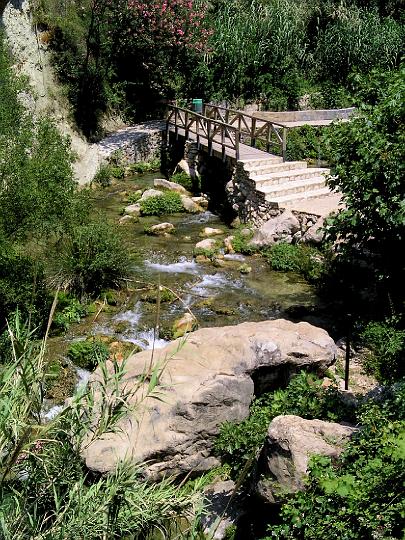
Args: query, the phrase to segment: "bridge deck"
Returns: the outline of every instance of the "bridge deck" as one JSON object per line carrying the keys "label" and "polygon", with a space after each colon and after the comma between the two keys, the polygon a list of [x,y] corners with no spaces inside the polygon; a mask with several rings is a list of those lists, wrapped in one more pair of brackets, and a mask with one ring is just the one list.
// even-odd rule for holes
{"label": "bridge deck", "polygon": [[[239,161],[245,161],[267,159],[273,157],[280,157],[245,144],[241,143],[239,145]],[[212,154],[220,158],[223,156],[223,148],[220,135],[214,137],[212,144]],[[201,148],[208,151],[208,138],[201,134],[199,137],[199,143]],[[224,148],[225,156],[234,160],[236,159],[236,153],[234,148]],[[179,136],[185,137],[185,129],[178,127],[177,130]],[[188,137],[191,140],[197,141],[197,136],[191,132]],[[169,130],[171,133],[175,133],[175,125],[169,125]]]}

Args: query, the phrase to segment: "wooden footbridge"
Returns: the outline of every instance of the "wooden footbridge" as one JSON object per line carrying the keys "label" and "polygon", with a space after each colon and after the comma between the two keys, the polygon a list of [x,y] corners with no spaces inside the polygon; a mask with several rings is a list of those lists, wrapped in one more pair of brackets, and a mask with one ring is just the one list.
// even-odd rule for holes
{"label": "wooden footbridge", "polygon": [[280,156],[285,160],[286,154],[287,128],[277,122],[262,120],[240,111],[215,105],[207,104],[203,110],[203,114],[199,114],[190,110],[175,106],[170,106],[167,121],[167,131],[175,132],[176,138],[181,136],[187,139],[192,138],[196,141],[198,146],[207,151],[209,155],[216,155],[224,160],[228,157],[237,161],[248,159],[266,159],[271,151]]}
{"label": "wooden footbridge", "polygon": [[301,211],[321,215],[325,215],[336,209],[339,201],[339,196],[331,193],[326,184],[326,177],[330,172],[329,168],[309,167],[306,161],[286,161],[288,122],[279,122],[261,117],[251,115],[241,111],[210,104],[204,106],[202,115],[178,106],[170,106],[167,118],[167,135],[174,134],[176,139],[183,138],[194,141],[200,149],[212,156],[235,162],[237,174],[241,177],[245,177],[244,186],[252,187],[253,191],[251,199],[257,199],[276,207],[287,207]]}

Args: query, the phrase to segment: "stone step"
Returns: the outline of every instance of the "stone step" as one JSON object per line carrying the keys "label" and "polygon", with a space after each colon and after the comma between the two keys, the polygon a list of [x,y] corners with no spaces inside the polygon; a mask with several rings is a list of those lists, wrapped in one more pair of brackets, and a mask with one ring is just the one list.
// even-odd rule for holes
{"label": "stone step", "polygon": [[281,163],[271,163],[265,166],[264,165],[258,166],[254,165],[244,166],[245,170],[249,172],[251,176],[252,175],[260,176],[266,174],[270,174],[289,170],[300,169],[306,169],[308,165],[306,161],[289,161]]}
{"label": "stone step", "polygon": [[329,169],[321,168],[309,168],[305,169],[299,169],[288,171],[279,172],[256,176],[251,174],[250,179],[255,182],[257,188],[267,186],[275,185],[292,182],[292,181],[308,179],[313,177],[325,175],[329,173]]}
{"label": "stone step", "polygon": [[266,195],[266,201],[283,208],[291,206],[295,203],[299,201],[304,201],[315,198],[320,198],[329,196],[332,193],[328,187],[322,187],[324,188],[312,190],[304,192],[296,193],[280,196],[275,197],[270,195]]}
{"label": "stone step", "polygon": [[[269,185],[274,180],[278,180],[287,182],[295,180],[301,178],[309,178],[313,176],[318,176],[330,173],[330,169],[324,168],[305,168],[299,169],[288,170],[265,174],[261,175],[251,174],[250,178],[258,184],[269,181]],[[280,182],[274,182],[277,183],[282,183]]]}
{"label": "stone step", "polygon": [[265,186],[261,186],[257,188],[257,191],[266,195],[267,200],[267,196],[271,196],[278,197],[290,194],[296,193],[309,192],[315,189],[322,189],[325,185],[325,178],[322,176],[318,176],[308,179],[301,179],[294,181],[286,183],[282,183],[277,185]]}
{"label": "stone step", "polygon": [[246,168],[246,166],[251,167],[255,167],[266,166],[270,164],[279,163],[283,163],[283,158],[278,156],[269,156],[269,158],[264,159],[260,158],[256,159],[240,160],[238,162],[243,164],[244,168]]}

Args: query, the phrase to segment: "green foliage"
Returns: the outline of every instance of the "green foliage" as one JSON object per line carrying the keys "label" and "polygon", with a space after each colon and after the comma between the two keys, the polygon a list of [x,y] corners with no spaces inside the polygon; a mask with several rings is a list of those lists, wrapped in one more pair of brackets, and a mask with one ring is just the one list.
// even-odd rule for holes
{"label": "green foliage", "polygon": [[337,12],[334,20],[329,22],[319,33],[316,47],[314,51],[314,60],[319,76],[323,79],[330,79],[341,82],[345,81],[350,72],[357,71],[366,73],[375,68],[389,69],[398,65],[403,49],[405,38],[405,31],[403,24],[390,18],[381,18],[376,10],[363,9],[352,6],[344,6]]}
{"label": "green foliage", "polygon": [[80,322],[80,320],[88,314],[87,306],[82,303],[75,297],[62,291],[58,293],[58,301],[56,310],[52,322],[52,328],[55,333],[66,332],[71,324]]}
{"label": "green foliage", "polygon": [[320,251],[315,248],[302,244],[288,244],[281,242],[273,245],[270,249],[264,250],[263,254],[274,270],[283,272],[290,271],[297,272],[303,275],[309,281],[316,281],[320,279],[324,269],[324,259]]}
{"label": "green foliage", "polygon": [[151,197],[140,202],[142,215],[154,215],[158,216],[175,213],[184,212],[184,207],[182,203],[180,194],[171,191],[167,191],[159,195]]}
{"label": "green foliage", "polygon": [[130,166],[131,172],[141,174],[146,174],[144,173],[159,171],[161,164],[160,159],[157,158],[147,162],[141,162],[135,163]]}
{"label": "green foliage", "polygon": [[105,343],[95,338],[90,340],[78,341],[71,344],[68,350],[67,354],[74,364],[81,368],[93,371],[99,363],[106,361],[109,356],[109,350]]}
{"label": "green foliage", "polygon": [[[80,455],[85,445],[91,444],[96,438],[116,432],[120,420],[136,412],[135,407],[141,406],[140,402],[133,406],[135,392],[140,389],[136,384],[130,392],[123,383],[125,374],[125,363],[109,362],[108,370],[105,363],[99,364],[99,376],[96,382],[74,396],[59,415],[46,423],[42,416],[47,375],[44,359],[45,343],[36,351],[30,339],[15,331],[12,336],[15,354],[11,362],[0,370],[0,512],[1,536],[6,540],[30,538],[49,540],[59,538],[98,540],[103,537],[120,538],[131,537],[139,540],[170,527],[171,521],[192,516],[198,501],[196,490],[180,488],[167,480],[157,483],[145,482],[141,467],[124,462],[119,463],[113,472],[97,476],[89,473]],[[150,384],[144,399],[154,399],[156,385]],[[17,322],[12,327],[21,329],[21,324]],[[155,381],[155,372],[147,374]]]}
{"label": "green foliage", "polygon": [[215,443],[215,449],[222,459],[231,466],[236,477],[250,468],[258,451],[262,447],[267,430],[272,419],[276,416],[290,414],[310,419],[315,418],[336,421],[353,419],[353,411],[351,406],[347,404],[334,386],[323,388],[320,380],[309,374],[303,372],[292,378],[285,390],[279,390],[265,394],[252,403],[249,418],[237,424],[226,421],[221,427],[220,434]]}
{"label": "green foliage", "polygon": [[405,376],[405,331],[397,328],[390,319],[384,322],[371,322],[365,327],[360,336],[365,346],[369,348],[370,352],[366,354],[364,362],[366,370],[375,376],[380,383],[391,383]]}
{"label": "green foliage", "polygon": [[184,187],[188,191],[192,193],[198,193],[201,189],[201,184],[199,178],[193,178],[183,171],[174,174],[170,177],[170,181],[174,182]]}
{"label": "green foliage", "polygon": [[258,251],[258,247],[249,245],[250,242],[253,237],[254,231],[248,227],[242,226],[234,231],[232,234],[233,238],[231,243],[233,248],[237,253],[241,253],[245,255],[251,255]]}
{"label": "green foliage", "polygon": [[269,535],[266,540],[320,540],[326,538],[344,538],[350,540],[371,540],[375,538],[399,539],[403,537],[404,517],[405,510],[403,492],[405,473],[403,465],[405,445],[405,383],[402,382],[387,390],[376,400],[369,400],[361,408],[358,419],[361,426],[359,433],[348,445],[338,460],[334,461],[327,457],[313,458],[306,491],[295,494],[281,507],[281,525],[271,527]]}
{"label": "green foliage", "polygon": [[287,150],[286,159],[292,161],[310,159],[315,162],[326,159],[327,155],[325,147],[325,138],[330,128],[326,126],[321,127],[305,126],[288,130],[287,145]]}
{"label": "green foliage", "polygon": [[[405,169],[405,124],[403,120],[405,113],[405,64],[399,70],[384,74],[378,73],[357,81],[363,99],[367,98],[367,103],[362,105],[357,116],[351,122],[336,125],[329,140],[331,160],[335,165],[336,174],[330,178],[329,185],[342,193],[345,206],[329,224],[329,238],[333,241],[340,239],[339,251],[347,258],[352,257],[361,250],[364,258],[368,256],[370,266],[375,269],[377,280],[385,279],[385,285],[397,305],[401,305],[403,296],[400,292],[404,269],[403,261],[392,255],[401,252],[405,231],[405,186],[403,180]],[[390,289],[396,290],[394,295]]]}
{"label": "green foliage", "polygon": [[69,289],[81,295],[85,293],[96,294],[103,289],[117,287],[128,272],[128,259],[119,235],[119,231],[110,224],[100,221],[84,224],[74,228],[69,238],[66,239],[61,270],[63,274],[61,278]]}
{"label": "green foliage", "polygon": [[127,200],[128,204],[134,204],[138,202],[142,195],[142,191],[140,190],[138,190],[129,194]]}
{"label": "green foliage", "polygon": [[23,317],[29,319],[34,327],[41,324],[46,315],[46,311],[49,304],[45,280],[43,264],[21,253],[18,247],[0,238],[0,329],[4,329],[5,319],[18,309]]}

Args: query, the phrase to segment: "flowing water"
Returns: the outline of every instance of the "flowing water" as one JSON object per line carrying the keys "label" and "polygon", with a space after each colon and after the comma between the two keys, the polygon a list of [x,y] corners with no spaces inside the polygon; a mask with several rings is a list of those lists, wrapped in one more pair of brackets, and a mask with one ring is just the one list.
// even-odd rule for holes
{"label": "flowing water", "polygon": [[[199,214],[180,214],[157,217],[141,217],[139,222],[126,224],[121,226],[131,264],[131,273],[126,290],[120,293],[120,301],[116,307],[107,306],[96,316],[90,316],[80,323],[71,326],[66,336],[51,339],[50,349],[54,354],[65,355],[70,342],[91,335],[112,336],[115,340],[130,342],[144,349],[163,347],[169,338],[174,321],[188,311],[192,311],[201,327],[233,325],[246,321],[257,321],[288,316],[291,311],[298,307],[310,308],[319,302],[312,288],[296,274],[273,272],[264,259],[258,256],[225,255],[221,267],[216,267],[211,263],[197,263],[193,258],[193,250],[203,228],[207,226],[222,229],[223,234],[215,238],[221,240],[233,232],[216,214],[207,211]],[[110,221],[117,223],[122,210],[127,204],[129,194],[140,188],[152,187],[154,178],[158,177],[159,173],[136,177],[93,192],[92,196],[98,210]],[[162,303],[158,318],[156,304],[145,301],[143,297],[150,287],[158,284],[168,288],[176,294],[178,299],[171,303]],[[158,237],[145,234],[144,227],[167,221],[176,226],[176,233],[168,237]],[[253,270],[245,276],[238,270],[242,263],[247,263]],[[86,378],[79,373],[79,381]],[[159,331],[154,330],[158,323]]]}

